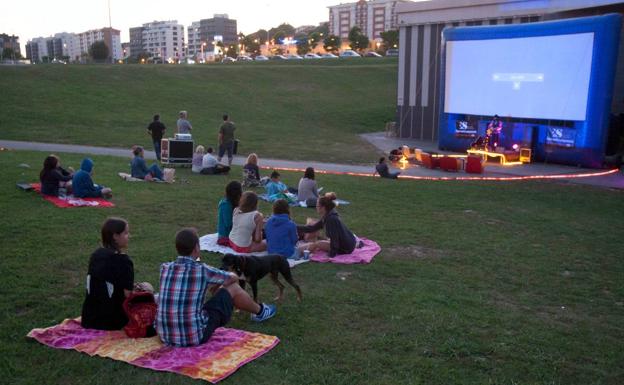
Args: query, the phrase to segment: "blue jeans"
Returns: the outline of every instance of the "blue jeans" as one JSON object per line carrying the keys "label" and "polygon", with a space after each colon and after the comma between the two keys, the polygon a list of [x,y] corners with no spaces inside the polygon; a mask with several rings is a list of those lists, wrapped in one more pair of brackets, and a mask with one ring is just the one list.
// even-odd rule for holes
{"label": "blue jeans", "polygon": [[154,178],[163,179],[163,173],[161,169],[159,168],[157,164],[152,164],[149,168],[148,170],[149,172]]}
{"label": "blue jeans", "polygon": [[219,145],[218,154],[219,159],[223,157],[226,151],[229,159],[232,159],[233,153],[234,142],[232,141]]}
{"label": "blue jeans", "polygon": [[160,139],[158,140],[153,140],[154,150],[155,151],[157,160],[160,161],[161,159],[161,141]]}

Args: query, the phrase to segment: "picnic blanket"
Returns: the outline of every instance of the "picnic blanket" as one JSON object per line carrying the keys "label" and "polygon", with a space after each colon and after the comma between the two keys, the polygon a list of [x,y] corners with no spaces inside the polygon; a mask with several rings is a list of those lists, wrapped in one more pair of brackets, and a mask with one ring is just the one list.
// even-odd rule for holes
{"label": "picnic blanket", "polygon": [[196,379],[201,379],[215,383],[229,376],[239,368],[268,352],[280,342],[278,337],[228,328],[217,328],[207,343],[193,347],[176,348],[164,345],[158,336],[147,338],[131,339],[122,331],[104,331],[81,328],[79,317],[76,319],[65,319],[61,324],[47,328],[31,330],[27,336],[45,345],[60,349],[73,349],[93,356],[95,355],[125,362],[140,367],[161,371],[166,371],[181,374]]}
{"label": "picnic blanket", "polygon": [[309,259],[315,262],[325,263],[327,262],[339,264],[366,264],[371,263],[372,259],[381,251],[381,247],[374,241],[364,238],[359,238],[363,243],[363,247],[357,248],[350,254],[339,254],[332,258],[329,258],[328,253],[324,251],[315,251]]}
{"label": "picnic blanket", "polygon": [[[289,200],[289,205],[291,206],[304,207],[304,208],[309,207],[317,207],[315,206],[307,206],[306,202],[304,201]],[[264,193],[262,194],[258,194],[258,199],[268,202],[272,202],[268,194]],[[349,201],[338,199],[337,199],[333,202],[337,205],[335,206],[345,205],[349,205],[350,203]]]}
{"label": "picnic blanket", "polygon": [[39,193],[43,198],[43,199],[52,203],[56,206],[61,208],[80,207],[116,207],[113,203],[103,198],[77,198],[72,195],[68,195],[64,197],[59,197],[43,195],[41,193],[41,188],[40,183],[32,183],[31,185],[35,191]]}
{"label": "picnic blanket", "polygon": [[[146,180],[138,178],[132,177],[131,174],[126,173],[122,172],[119,172],[118,175],[122,180],[129,182],[146,182]],[[164,180],[158,179],[153,179],[148,182],[161,183],[174,183],[172,182],[168,182]]]}
{"label": "picnic blanket", "polygon": [[[256,256],[260,257],[269,255],[267,251],[250,253],[240,253],[235,251],[231,248],[217,244],[218,236],[218,232],[213,234],[208,234],[200,237],[200,250],[205,251],[224,254],[229,254],[245,256]],[[297,260],[291,259],[287,259],[291,268],[295,266],[310,261],[301,259]]]}

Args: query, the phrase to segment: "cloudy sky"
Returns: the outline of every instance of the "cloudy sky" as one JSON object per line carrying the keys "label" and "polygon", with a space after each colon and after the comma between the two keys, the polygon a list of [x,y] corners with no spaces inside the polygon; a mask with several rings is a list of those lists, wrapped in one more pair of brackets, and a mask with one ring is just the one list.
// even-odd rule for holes
{"label": "cloudy sky", "polygon": [[[122,43],[128,41],[129,28],[156,20],[175,20],[187,27],[191,22],[210,17],[216,13],[227,13],[229,17],[237,20],[239,32],[250,33],[262,28],[268,29],[287,21],[294,26],[315,25],[323,21],[327,21],[329,16],[328,6],[352,1],[345,0],[232,0],[222,1],[200,0],[110,0],[112,27],[121,30]],[[52,35],[58,32],[79,32],[109,26],[108,7],[108,0],[12,0],[4,4],[0,17],[0,33],[19,35],[22,50],[28,40],[35,37]]]}

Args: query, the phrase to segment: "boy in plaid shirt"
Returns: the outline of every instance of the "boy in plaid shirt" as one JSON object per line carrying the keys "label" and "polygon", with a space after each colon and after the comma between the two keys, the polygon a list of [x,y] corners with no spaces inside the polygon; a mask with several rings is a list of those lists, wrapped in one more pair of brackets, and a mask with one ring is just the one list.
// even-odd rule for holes
{"label": "boy in plaid shirt", "polygon": [[[200,256],[199,237],[194,229],[183,229],[176,234],[176,248],[179,255],[176,261],[161,264],[160,289],[158,301],[158,310],[155,323],[158,334],[165,344],[175,346],[193,346],[207,342],[216,328],[226,325],[229,321],[234,307],[252,313],[252,321],[261,322],[275,315],[276,309],[274,305],[258,304],[238,284],[239,278],[236,274],[223,271],[197,261]],[[207,302],[203,302],[207,290],[214,294]]]}

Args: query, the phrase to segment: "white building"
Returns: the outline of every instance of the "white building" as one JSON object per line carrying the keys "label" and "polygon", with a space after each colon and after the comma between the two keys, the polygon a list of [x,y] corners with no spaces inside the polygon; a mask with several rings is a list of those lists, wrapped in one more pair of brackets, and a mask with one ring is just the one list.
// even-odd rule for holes
{"label": "white building", "polygon": [[153,57],[157,57],[170,62],[182,59],[185,55],[184,48],[185,44],[184,33],[184,26],[177,23],[177,20],[171,20],[169,21],[156,21],[149,23],[143,24],[142,39],[143,47],[143,51],[151,53]]}
{"label": "white building", "polygon": [[120,31],[112,28],[101,28],[103,29],[91,30],[77,34],[81,53],[88,53],[91,45],[97,41],[104,41],[108,47],[110,57],[114,60],[119,60],[123,58],[123,54],[121,46]]}
{"label": "white building", "polygon": [[73,33],[62,32],[54,35],[54,39],[60,39],[60,43],[62,50],[63,56],[68,57],[70,61],[79,61],[82,53],[80,45],[80,41],[77,35]]}
{"label": "white building", "polygon": [[201,52],[200,26],[200,21],[194,22],[189,26],[187,27],[188,41],[187,40],[188,47],[187,54],[190,58],[200,54]]}
{"label": "white building", "polygon": [[338,36],[344,41],[348,38],[349,31],[355,26],[358,26],[371,42],[380,39],[380,33],[392,30],[398,29],[396,9],[397,4],[409,2],[404,0],[371,0],[369,1],[361,0],[357,2],[342,4],[329,7],[329,26],[330,34]]}

